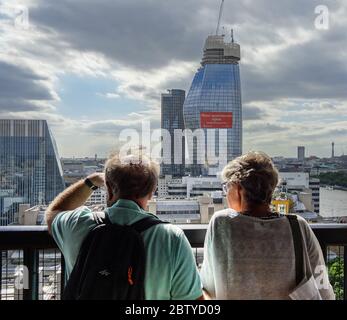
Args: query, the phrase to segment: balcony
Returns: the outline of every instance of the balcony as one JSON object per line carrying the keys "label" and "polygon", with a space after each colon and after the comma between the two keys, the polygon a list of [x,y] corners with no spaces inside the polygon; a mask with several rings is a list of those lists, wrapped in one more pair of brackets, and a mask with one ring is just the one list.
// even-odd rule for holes
{"label": "balcony", "polygon": [[[10,226],[8,227],[0,227],[0,237],[1,267],[0,278],[1,300],[59,300],[65,280],[64,269],[64,260],[54,241],[48,233],[46,226]],[[319,241],[329,268],[330,279],[335,291],[337,299],[347,300],[347,224],[311,224],[312,228]],[[207,225],[190,225],[179,225],[184,231],[192,247],[198,266],[202,261],[202,249]],[[26,272],[27,283],[23,283],[23,276]]]}

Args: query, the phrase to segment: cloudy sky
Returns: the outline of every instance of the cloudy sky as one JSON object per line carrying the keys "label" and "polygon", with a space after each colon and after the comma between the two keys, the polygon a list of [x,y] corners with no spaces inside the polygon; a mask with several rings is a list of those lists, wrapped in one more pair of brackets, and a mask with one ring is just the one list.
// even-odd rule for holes
{"label": "cloudy sky", "polygon": [[[214,33],[219,9],[219,0],[47,0],[0,0],[0,118],[24,118],[47,119],[56,138],[61,156],[88,156],[97,153],[102,157],[118,146],[117,138],[122,129],[140,126],[142,120],[150,120],[153,128],[158,127],[160,119],[160,94],[170,88],[188,89],[200,62],[204,41],[207,35]],[[259,149],[273,155],[296,156],[296,146],[305,145],[308,155],[330,156],[331,142],[335,141],[337,155],[347,152],[347,1],[341,0],[225,0],[222,22],[227,34],[233,27],[236,41],[241,45],[242,60],[240,64],[244,118],[244,133],[243,150]],[[319,5],[325,5],[329,10],[329,29],[322,29],[314,10]]]}

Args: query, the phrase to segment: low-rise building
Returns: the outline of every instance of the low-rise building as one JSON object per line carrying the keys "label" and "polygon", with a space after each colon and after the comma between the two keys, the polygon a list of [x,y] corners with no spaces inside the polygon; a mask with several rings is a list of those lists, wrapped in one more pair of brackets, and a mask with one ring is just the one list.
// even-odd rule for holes
{"label": "low-rise building", "polygon": [[194,223],[208,223],[215,212],[227,208],[227,205],[225,197],[223,197],[221,192],[213,192],[211,195],[207,194],[195,198],[187,199],[159,199],[159,198],[151,200],[148,204],[148,211],[156,215],[161,219],[173,223],[181,224]]}
{"label": "low-rise building", "polygon": [[[279,173],[281,184],[285,186],[287,192],[296,193],[311,193],[311,200],[313,208],[312,209],[316,214],[319,214],[320,193],[319,189],[320,189],[320,179],[310,177],[309,172],[302,172],[286,171],[280,170]],[[307,208],[310,208],[311,211],[311,205],[307,204]]]}
{"label": "low-rise building", "polygon": [[164,176],[159,178],[158,187],[158,198],[167,199],[186,199],[195,198],[199,196],[206,194],[211,194],[217,191],[222,191],[221,181],[219,177],[195,177],[187,176],[180,178],[174,178],[171,176]]}

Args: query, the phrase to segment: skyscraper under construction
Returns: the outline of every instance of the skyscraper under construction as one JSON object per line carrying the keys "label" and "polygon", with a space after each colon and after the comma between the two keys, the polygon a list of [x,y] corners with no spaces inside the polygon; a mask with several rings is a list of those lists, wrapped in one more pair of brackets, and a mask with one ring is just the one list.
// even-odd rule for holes
{"label": "skyscraper under construction", "polygon": [[[188,152],[191,164],[190,171],[193,176],[206,175],[214,175],[229,161],[242,154],[242,111],[240,77],[239,65],[240,57],[240,45],[234,42],[233,32],[229,43],[225,41],[225,35],[218,35],[219,24],[219,20],[216,33],[217,34],[208,36],[205,43],[201,65],[195,75],[184,104],[184,121],[186,129],[190,129],[194,132],[197,128],[204,132],[204,142],[203,147],[199,147],[196,141],[192,144],[191,148]],[[219,163],[212,163],[209,155],[212,151],[219,159]],[[189,143],[189,139],[186,139],[186,143]]]}

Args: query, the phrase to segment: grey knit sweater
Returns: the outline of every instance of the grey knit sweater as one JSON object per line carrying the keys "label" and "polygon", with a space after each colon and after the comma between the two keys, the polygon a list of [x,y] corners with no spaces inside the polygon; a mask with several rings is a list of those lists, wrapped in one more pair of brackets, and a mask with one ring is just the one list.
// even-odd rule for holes
{"label": "grey knit sweater", "polygon": [[[263,219],[242,215],[230,209],[216,212],[210,222],[206,236],[204,250],[204,259],[201,271],[202,286],[208,291],[212,298],[221,299],[290,299],[289,294],[296,288],[295,275],[295,255],[290,225],[286,217],[278,217],[271,219]],[[308,259],[312,269],[320,272],[313,276],[320,278],[324,277],[326,285],[320,286],[320,293],[323,299],[334,299],[333,290],[327,278],[327,273],[322,253],[317,239],[306,221],[302,218],[298,217],[305,245],[307,246]]]}

